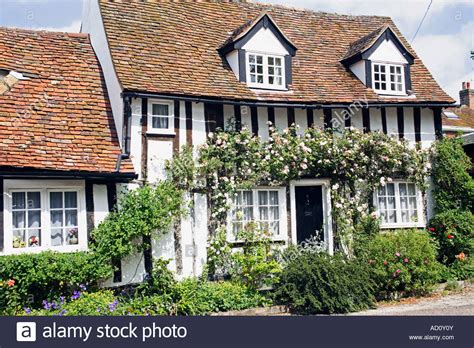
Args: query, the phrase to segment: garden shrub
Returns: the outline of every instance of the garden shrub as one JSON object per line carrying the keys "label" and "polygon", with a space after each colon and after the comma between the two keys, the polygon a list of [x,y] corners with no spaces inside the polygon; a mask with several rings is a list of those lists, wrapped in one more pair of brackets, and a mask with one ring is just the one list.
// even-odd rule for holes
{"label": "garden shrub", "polygon": [[[79,285],[83,284],[95,289],[99,281],[110,276],[112,272],[111,268],[107,262],[96,254],[86,252],[66,253],[43,252],[36,254],[27,254],[0,256],[0,281],[3,285],[0,289],[0,311],[11,313],[13,309],[18,310],[24,307],[38,307],[42,301],[69,295],[75,290],[79,289]],[[8,281],[14,281],[13,286],[8,286]]]}
{"label": "garden shrub", "polygon": [[442,213],[448,210],[456,209],[467,211],[471,209],[474,198],[474,179],[470,177],[468,171],[472,165],[470,159],[463,150],[462,139],[458,138],[446,138],[436,143],[435,152],[433,158],[433,168],[432,172],[434,187],[433,195],[435,202],[435,209],[437,213]]}
{"label": "garden shrub", "polygon": [[232,280],[243,283],[247,286],[257,289],[263,287],[271,287],[278,282],[278,276],[281,272],[281,265],[276,259],[275,252],[272,248],[272,242],[267,232],[259,229],[256,223],[248,223],[241,232],[238,233],[237,238],[241,243],[242,246],[231,254],[231,264],[230,275]]}
{"label": "garden shrub", "polygon": [[437,214],[430,222],[430,229],[431,235],[439,242],[439,253],[438,257],[439,261],[447,265],[450,265],[458,259],[460,254],[463,253],[467,259],[472,255],[472,251],[474,248],[474,214],[468,211],[450,210]]}
{"label": "garden shrub", "polygon": [[367,245],[367,262],[370,267],[371,276],[375,283],[377,298],[392,298],[409,295],[417,295],[427,293],[434,284],[439,281],[442,269],[442,265],[437,262],[436,257],[436,247],[426,231],[410,230],[401,230],[399,231],[389,232],[377,235]]}
{"label": "garden shrub", "polygon": [[174,308],[175,312],[171,314],[184,315],[203,315],[215,312],[246,309],[270,304],[268,299],[257,291],[242,284],[231,282],[208,282],[190,278],[184,280],[177,285],[176,292],[176,302]]}
{"label": "garden shrub", "polygon": [[342,254],[330,255],[324,252],[312,252],[301,250],[299,254],[295,257],[290,258],[281,275],[279,284],[275,292],[275,298],[278,303],[286,305],[294,312],[299,314],[336,313],[345,313],[367,309],[373,305],[373,285],[369,273],[367,265],[356,260],[349,260]]}

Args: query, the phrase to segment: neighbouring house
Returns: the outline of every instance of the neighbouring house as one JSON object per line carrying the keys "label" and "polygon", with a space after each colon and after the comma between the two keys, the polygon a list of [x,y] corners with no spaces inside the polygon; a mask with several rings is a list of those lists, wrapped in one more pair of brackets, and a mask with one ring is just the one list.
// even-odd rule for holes
{"label": "neighbouring house", "polygon": [[49,250],[63,252],[87,250],[90,231],[103,220],[116,203],[117,185],[128,182],[136,177],[131,161],[124,156],[120,148],[102,71],[87,34],[74,34],[0,28],[0,156],[0,244],[0,255]]}
{"label": "neighbouring house", "polygon": [[459,92],[460,100],[460,107],[453,107],[444,109],[442,117],[443,123],[443,133],[449,137],[456,136],[460,134],[463,135],[469,134],[474,132],[474,89],[471,88],[470,82],[463,82],[461,91]]}
{"label": "neighbouring house", "polygon": [[[208,133],[224,128],[231,119],[238,125],[245,125],[264,140],[269,138],[269,121],[281,130],[296,122],[302,132],[308,127],[355,127],[368,131],[379,131],[420,144],[425,148],[442,135],[442,108],[453,105],[454,101],[439,86],[390,18],[374,16],[349,16],[244,2],[132,2],[125,4],[118,2],[92,0],[85,3],[82,31],[90,34],[92,43],[103,68],[122,147],[132,160],[139,182],[155,182],[165,177],[164,162],[174,157],[183,145],[198,146],[206,142]],[[323,238],[332,247],[332,232],[330,188],[328,179],[297,179],[286,187],[262,187],[240,192],[235,200],[236,208],[244,212],[244,220],[259,216],[260,211],[274,211],[265,217],[274,225],[274,239],[288,243],[302,241],[316,230],[324,230]],[[155,248],[156,253],[172,259],[171,267],[182,275],[199,274],[206,260],[206,244],[208,237],[208,196],[193,192],[194,207],[189,217],[183,219],[175,231],[171,231]],[[424,226],[426,221],[419,193],[414,185],[400,180],[388,185],[387,192],[378,198],[388,204],[379,208],[387,217],[382,226],[386,228]],[[417,221],[404,221],[400,213],[400,201],[408,198]],[[341,114],[355,104],[369,106],[357,108],[350,118],[342,119]],[[127,267],[137,268],[132,261]]]}
{"label": "neighbouring house", "polygon": [[[109,158],[114,166],[101,168],[110,180],[129,181],[128,186],[135,187],[146,182],[153,184],[166,177],[165,162],[176,156],[182,146],[199,147],[217,129],[224,129],[232,120],[238,128],[245,126],[264,140],[269,139],[269,121],[280,130],[297,123],[299,135],[309,127],[343,129],[351,126],[368,132],[379,131],[427,148],[442,135],[442,109],[454,105],[454,100],[441,89],[390,18],[375,16],[348,16],[253,3],[227,2],[118,2],[90,0],[84,4],[82,31],[90,35],[90,41],[100,63],[84,78],[77,72],[65,74],[63,82],[72,77],[80,81],[82,99],[90,96],[83,90],[95,82],[102,97],[101,108],[90,108],[91,102],[73,104],[80,116],[84,109],[94,122],[102,120],[95,111],[110,122],[94,130],[109,132],[108,144],[116,150]],[[239,192],[234,201],[235,208],[242,212],[243,217],[229,216],[231,225],[259,216],[272,226],[273,239],[285,244],[300,242],[318,231],[332,251],[331,189],[329,178],[304,178],[280,187],[257,187]],[[188,194],[194,203],[188,215],[161,239],[153,244],[153,255],[171,259],[170,267],[182,276],[199,275],[206,261],[209,222],[208,197],[203,193],[196,192]],[[383,217],[382,228],[424,227],[428,218],[420,192],[413,183],[400,179],[387,184],[386,190],[375,192],[378,212]],[[141,254],[121,261],[122,275],[115,279],[114,286],[141,281],[147,271]],[[74,38],[62,34],[66,39],[84,41],[84,55],[93,54],[84,37]],[[5,198],[4,218],[11,219],[10,198]],[[67,60],[73,56],[48,49],[47,53]],[[95,156],[103,148],[91,141],[89,148]],[[406,209],[414,219],[407,219],[401,208],[401,201],[409,205]],[[103,72],[110,102],[110,110],[101,78]],[[26,161],[32,160],[49,156],[32,153]],[[83,58],[73,60],[72,67],[90,60]],[[21,73],[29,71],[21,67],[8,67]],[[49,170],[63,168],[53,161]],[[13,132],[10,123],[0,131]],[[75,159],[71,165],[79,165],[81,159]],[[57,151],[58,158],[69,158]],[[28,125],[30,131],[44,127],[35,127]],[[66,144],[60,149],[71,149]]]}

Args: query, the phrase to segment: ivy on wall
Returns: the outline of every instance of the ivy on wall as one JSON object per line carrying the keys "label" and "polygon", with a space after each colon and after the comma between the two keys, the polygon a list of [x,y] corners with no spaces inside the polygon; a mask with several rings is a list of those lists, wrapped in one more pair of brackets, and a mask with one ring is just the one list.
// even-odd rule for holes
{"label": "ivy on wall", "polygon": [[183,162],[189,162],[193,154],[188,148],[168,166],[178,186],[202,190],[208,193],[211,222],[211,230],[216,230],[226,222],[227,213],[232,203],[232,199],[237,190],[248,189],[261,185],[276,186],[287,186],[291,180],[307,177],[316,178],[330,178],[333,204],[333,219],[337,232],[336,236],[339,246],[349,252],[350,246],[350,236],[356,223],[364,216],[371,213],[370,199],[374,190],[398,177],[410,180],[416,183],[422,191],[426,190],[426,179],[430,173],[429,150],[410,147],[407,141],[392,138],[379,132],[365,133],[352,127],[340,133],[316,128],[307,128],[302,136],[297,136],[298,126],[293,126],[281,131],[269,124],[269,141],[264,141],[259,137],[253,136],[250,130],[244,127],[241,131],[230,130],[225,132],[210,133],[206,142],[197,150],[197,162],[193,166],[194,173],[184,172],[179,176]]}

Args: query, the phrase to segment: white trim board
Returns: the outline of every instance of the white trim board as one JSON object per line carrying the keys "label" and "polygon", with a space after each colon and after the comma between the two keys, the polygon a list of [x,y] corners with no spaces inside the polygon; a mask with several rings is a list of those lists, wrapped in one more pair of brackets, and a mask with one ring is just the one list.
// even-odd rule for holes
{"label": "white trim board", "polygon": [[297,244],[297,236],[296,227],[297,229],[296,213],[295,187],[300,186],[322,186],[323,208],[324,230],[324,238],[327,245],[329,254],[332,255],[334,251],[334,247],[332,223],[332,212],[330,180],[328,179],[302,179],[300,180],[296,180],[290,181],[290,200],[291,222],[291,240],[293,244]]}

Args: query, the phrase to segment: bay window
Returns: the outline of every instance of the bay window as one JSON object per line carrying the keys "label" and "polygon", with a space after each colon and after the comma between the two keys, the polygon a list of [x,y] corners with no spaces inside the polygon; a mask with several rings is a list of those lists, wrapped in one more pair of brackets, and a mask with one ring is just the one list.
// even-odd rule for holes
{"label": "bay window", "polygon": [[284,57],[264,54],[248,53],[247,56],[247,68],[248,74],[247,81],[251,87],[275,89],[285,89],[284,70]]}
{"label": "bay window", "polygon": [[234,197],[232,207],[229,216],[229,239],[234,240],[238,239],[238,234],[243,231],[250,222],[256,223],[259,229],[268,233],[274,239],[283,239],[286,231],[286,221],[284,217],[286,213],[285,191],[284,188],[271,189],[259,188],[260,189],[238,191]]}
{"label": "bay window", "polygon": [[388,94],[405,95],[404,66],[399,64],[377,63],[374,62],[372,66],[372,75],[373,87],[376,92],[383,94]]}
{"label": "bay window", "polygon": [[379,188],[375,195],[376,207],[381,220],[381,227],[391,228],[402,227],[417,227],[423,225],[423,211],[421,193],[414,183],[400,181],[389,183]]}

